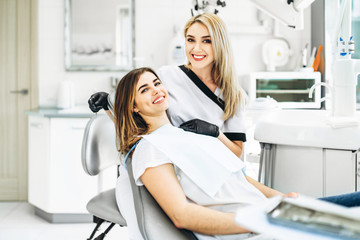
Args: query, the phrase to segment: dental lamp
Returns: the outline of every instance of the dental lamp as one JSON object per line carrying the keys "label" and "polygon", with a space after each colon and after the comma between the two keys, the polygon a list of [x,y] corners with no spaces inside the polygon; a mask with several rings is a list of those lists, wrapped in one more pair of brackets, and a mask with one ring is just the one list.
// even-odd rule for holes
{"label": "dental lamp", "polygon": [[276,20],[285,25],[289,27],[293,28],[297,30],[302,30],[304,27],[304,10],[312,4],[316,0],[270,0],[272,1],[266,0],[248,0],[252,3],[258,8],[264,12],[268,14]]}
{"label": "dental lamp", "polygon": [[[196,14],[201,14],[207,12],[208,12],[216,14],[220,11],[216,8],[219,7],[225,7],[226,5],[225,0],[221,1],[222,0],[206,0],[208,1],[200,0],[193,0],[194,10],[198,13]],[[191,9],[192,14],[194,17],[193,9]]]}
{"label": "dental lamp", "polygon": [[[315,0],[247,0],[252,3],[259,9],[265,12],[278,21],[292,28],[299,30],[303,29],[304,19],[303,13],[305,9],[311,5]],[[208,1],[200,0],[193,0],[193,9],[191,9],[192,15],[194,15],[193,10],[194,9],[197,14],[208,12],[217,14],[219,12],[218,7],[225,7],[226,5],[225,0],[206,0]]]}

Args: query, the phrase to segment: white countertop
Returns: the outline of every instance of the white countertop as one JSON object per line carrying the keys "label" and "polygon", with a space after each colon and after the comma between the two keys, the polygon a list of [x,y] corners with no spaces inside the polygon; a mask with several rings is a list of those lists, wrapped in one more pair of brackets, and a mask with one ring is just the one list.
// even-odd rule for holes
{"label": "white countertop", "polygon": [[[33,116],[37,116],[55,118],[90,118],[94,116],[96,114],[91,111],[87,105],[82,105],[80,106],[76,106],[72,108],[67,109],[51,108],[44,108],[34,109],[27,111],[26,112],[27,115]],[[97,113],[99,114],[104,114],[106,113],[102,110]]]}
{"label": "white countertop", "polygon": [[356,150],[360,149],[360,112],[356,112],[356,118],[353,119],[353,123],[348,126],[341,126],[342,124],[336,126],[330,124],[331,120],[331,112],[323,110],[275,110],[262,115],[256,122],[254,137],[259,142],[287,145],[326,148],[352,150]]}

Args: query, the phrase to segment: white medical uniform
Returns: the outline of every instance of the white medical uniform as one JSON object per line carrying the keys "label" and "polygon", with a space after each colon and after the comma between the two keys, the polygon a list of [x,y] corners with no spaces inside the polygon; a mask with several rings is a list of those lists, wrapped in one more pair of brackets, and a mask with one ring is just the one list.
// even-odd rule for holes
{"label": "white medical uniform", "polygon": [[[182,123],[197,118],[208,122],[217,125],[222,132],[231,140],[246,141],[244,117],[243,111],[239,108],[234,116],[228,119],[224,123],[223,116],[224,103],[221,99],[220,89],[217,88],[214,93],[190,70],[182,66],[163,66],[157,72],[161,81],[167,89],[170,97],[168,113],[171,121],[174,126],[178,126]],[[119,167],[120,176],[117,182],[116,193],[118,206],[120,211],[126,219],[130,240],[143,240],[137,224],[135,211],[133,207],[133,198],[130,186],[125,186],[130,184],[127,173],[123,166]],[[211,236],[209,239],[213,239]]]}
{"label": "white medical uniform", "polygon": [[178,126],[184,122],[197,118],[208,122],[217,125],[224,134],[231,140],[246,141],[245,131],[244,112],[239,108],[234,116],[224,121],[223,117],[224,113],[224,103],[218,87],[214,93],[197,77],[195,73],[183,66],[162,66],[157,72],[158,76],[165,86],[167,88],[170,98],[168,113],[171,121],[174,126]]}

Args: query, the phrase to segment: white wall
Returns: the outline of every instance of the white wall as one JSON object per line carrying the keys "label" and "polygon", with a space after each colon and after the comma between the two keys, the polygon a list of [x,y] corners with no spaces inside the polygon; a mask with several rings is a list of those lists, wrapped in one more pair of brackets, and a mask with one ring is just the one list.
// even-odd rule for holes
{"label": "white wall", "polygon": [[[110,80],[112,76],[120,77],[125,73],[117,72],[66,72],[64,66],[64,0],[39,0],[39,101],[41,107],[47,107],[56,106],[56,96],[58,87],[61,81],[68,80],[73,82],[75,86],[75,101],[77,105],[86,105],[88,97],[95,91],[107,91],[111,89]],[[187,19],[191,16],[190,11],[192,0],[136,0],[136,52],[137,66],[148,66],[157,68],[168,63],[169,44],[175,35],[174,28],[181,31]],[[261,58],[261,47],[263,42],[272,35],[238,33],[244,31],[250,26],[260,26],[257,18],[258,10],[247,1],[227,0],[227,7],[220,9],[219,15],[225,22],[229,30],[234,52],[237,70],[241,78],[246,80],[247,74],[253,71],[261,71],[266,70]],[[283,69],[293,70],[298,58],[298,54],[308,41],[310,43],[310,11],[305,14],[305,31],[296,31],[280,25],[279,32],[287,38],[295,55]]]}
{"label": "white wall", "polygon": [[124,73],[108,72],[69,72],[65,71],[64,62],[64,0],[39,0],[39,71],[39,103],[41,107],[51,107],[56,106],[57,96],[57,90],[61,81],[68,80],[73,82],[75,87],[75,101],[76,105],[86,105],[88,97],[94,92],[99,91],[108,91],[111,89],[110,80],[111,75],[120,77]]}

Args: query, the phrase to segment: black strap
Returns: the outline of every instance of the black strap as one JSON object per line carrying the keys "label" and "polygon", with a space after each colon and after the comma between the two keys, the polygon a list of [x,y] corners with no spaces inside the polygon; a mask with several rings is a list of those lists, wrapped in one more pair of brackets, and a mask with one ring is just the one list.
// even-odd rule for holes
{"label": "black strap", "polygon": [[229,140],[234,141],[241,141],[246,142],[246,134],[244,133],[240,133],[228,132],[224,132],[224,134]]}
{"label": "black strap", "polygon": [[191,69],[187,68],[183,65],[179,66],[179,67],[194,83],[200,90],[214,102],[223,110],[225,110],[225,101],[215,95],[199,78]]}

